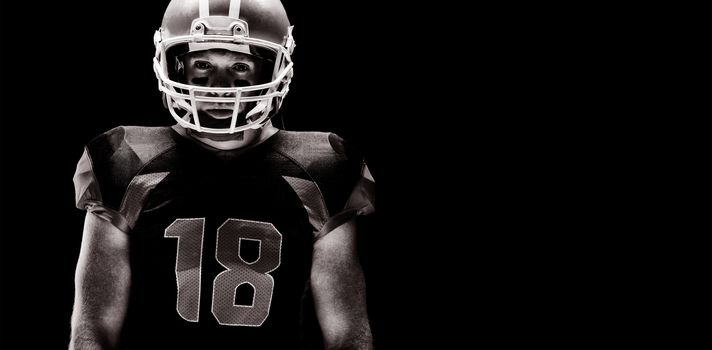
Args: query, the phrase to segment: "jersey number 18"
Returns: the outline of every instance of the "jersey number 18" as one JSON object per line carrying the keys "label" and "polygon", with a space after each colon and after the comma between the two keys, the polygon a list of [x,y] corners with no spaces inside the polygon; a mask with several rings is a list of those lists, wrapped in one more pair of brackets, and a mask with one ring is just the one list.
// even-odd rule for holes
{"label": "jersey number 18", "polygon": [[[211,310],[219,324],[233,326],[261,326],[269,314],[274,285],[273,277],[269,273],[280,266],[282,236],[272,224],[261,222],[237,219],[228,219],[217,230],[215,259],[226,269],[214,277]],[[178,239],[176,262],[176,275],[178,291],[176,308],[179,315],[187,321],[198,322],[201,286],[202,249],[205,224],[205,218],[193,218],[189,219],[176,219],[165,231],[164,237]],[[240,244],[245,241],[257,241],[259,245],[259,257],[254,261],[248,262],[240,255]],[[254,293],[252,305],[235,305],[237,289],[244,284],[250,284]]]}

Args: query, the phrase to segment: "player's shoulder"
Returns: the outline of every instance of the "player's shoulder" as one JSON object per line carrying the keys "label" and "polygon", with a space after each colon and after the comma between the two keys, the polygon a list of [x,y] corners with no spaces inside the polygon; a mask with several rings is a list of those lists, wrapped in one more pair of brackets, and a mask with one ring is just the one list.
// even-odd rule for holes
{"label": "player's shoulder", "polygon": [[88,203],[101,203],[106,207],[118,210],[120,202],[130,182],[150,163],[160,155],[174,148],[176,141],[175,136],[169,127],[153,127],[119,126],[103,133],[95,137],[85,146],[84,151],[78,163],[74,178],[77,206],[81,208]]}
{"label": "player's shoulder", "polygon": [[307,131],[290,131],[282,130],[277,134],[278,138],[274,145],[274,150],[288,157],[293,161],[308,169],[315,167],[327,167],[362,162],[362,157],[359,152],[341,137],[334,133],[329,132]]}
{"label": "player's shoulder", "polygon": [[119,190],[125,187],[139,172],[160,155],[176,147],[176,136],[170,127],[155,127],[119,126],[97,136],[86,145],[80,164],[85,164],[82,168],[86,168],[103,183],[115,190]]}
{"label": "player's shoulder", "polygon": [[285,166],[280,166],[284,172],[293,171],[287,175],[290,179],[286,179],[292,182],[295,178],[310,181],[317,186],[320,197],[324,200],[329,216],[335,215],[342,212],[359,181],[365,168],[364,159],[358,149],[335,133],[321,132],[304,132],[280,131],[274,150],[281,154],[299,169],[295,171],[295,167]]}
{"label": "player's shoulder", "polygon": [[158,155],[174,147],[177,143],[171,127],[118,126],[95,137],[85,146],[85,154],[97,165],[103,164],[104,167],[112,168],[117,167],[125,167],[130,164],[140,167],[146,164]]}
{"label": "player's shoulder", "polygon": [[118,126],[94,137],[87,145],[88,150],[100,153],[114,153],[123,149],[130,149],[137,153],[152,153],[152,151],[162,151],[175,145],[175,139],[172,131],[170,127],[153,127],[131,126]]}

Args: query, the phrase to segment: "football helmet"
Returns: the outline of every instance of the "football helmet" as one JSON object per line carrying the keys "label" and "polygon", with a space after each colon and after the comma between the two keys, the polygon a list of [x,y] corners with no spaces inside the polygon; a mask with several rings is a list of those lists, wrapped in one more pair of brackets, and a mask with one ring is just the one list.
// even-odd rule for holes
{"label": "football helmet", "polygon": [[[154,34],[155,56],[152,64],[158,81],[158,88],[163,94],[164,104],[179,124],[183,127],[210,134],[229,134],[263,127],[279,109],[289,90],[289,85],[293,75],[293,64],[291,57],[295,44],[292,34],[292,28],[280,0],[172,0],[166,8],[161,27]],[[199,86],[182,80],[175,64],[184,53],[211,49],[221,49],[250,54],[269,63],[266,77],[256,85],[232,87]],[[223,128],[202,127],[196,104],[200,103],[220,103],[234,106],[230,126]],[[238,112],[241,102],[243,112]]]}

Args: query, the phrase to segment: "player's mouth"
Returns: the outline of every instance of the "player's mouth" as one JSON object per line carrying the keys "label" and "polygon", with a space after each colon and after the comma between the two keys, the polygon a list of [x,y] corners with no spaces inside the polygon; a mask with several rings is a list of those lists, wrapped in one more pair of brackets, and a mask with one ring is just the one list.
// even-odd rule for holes
{"label": "player's mouth", "polygon": [[216,119],[225,119],[232,118],[233,113],[233,109],[221,108],[218,108],[214,109],[208,109],[204,111],[210,116]]}
{"label": "player's mouth", "polygon": [[[223,109],[217,108],[215,109],[207,109],[200,112],[200,125],[204,127],[211,128],[223,129],[231,127],[233,109]],[[238,115],[236,122],[237,127],[245,125],[248,121],[246,119],[243,115]]]}

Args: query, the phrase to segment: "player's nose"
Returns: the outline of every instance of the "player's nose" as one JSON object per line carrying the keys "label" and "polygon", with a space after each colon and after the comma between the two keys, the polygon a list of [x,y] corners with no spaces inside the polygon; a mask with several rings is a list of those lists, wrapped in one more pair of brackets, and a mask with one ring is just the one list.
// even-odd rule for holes
{"label": "player's nose", "polygon": [[[222,77],[218,76],[210,80],[209,87],[222,88],[229,88],[238,86],[238,84],[232,79],[226,77]],[[216,92],[211,92],[210,95],[216,97],[233,97],[235,93],[227,92],[218,93]]]}

